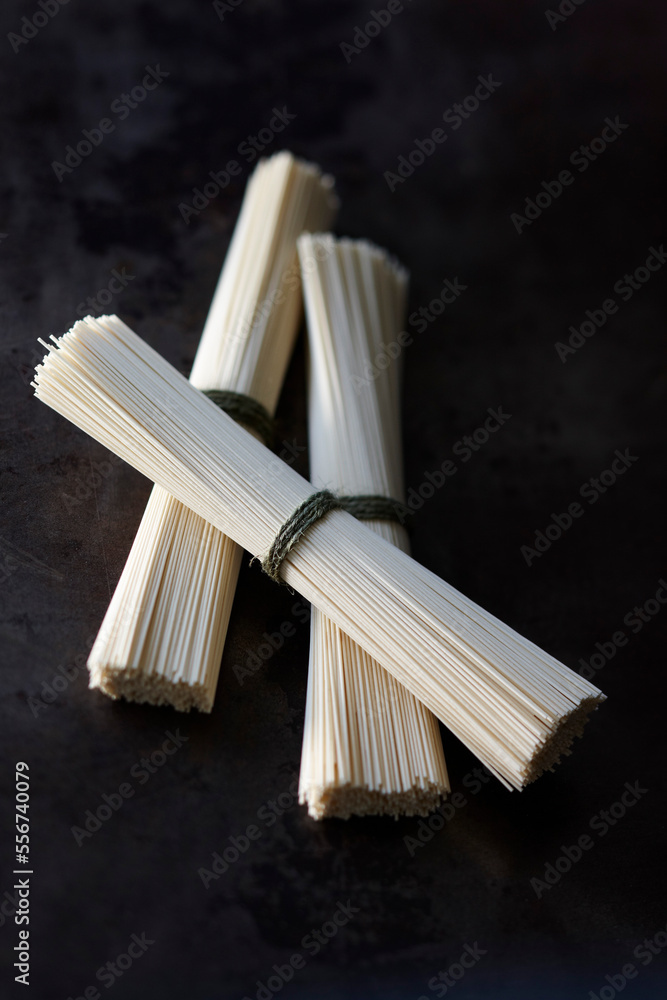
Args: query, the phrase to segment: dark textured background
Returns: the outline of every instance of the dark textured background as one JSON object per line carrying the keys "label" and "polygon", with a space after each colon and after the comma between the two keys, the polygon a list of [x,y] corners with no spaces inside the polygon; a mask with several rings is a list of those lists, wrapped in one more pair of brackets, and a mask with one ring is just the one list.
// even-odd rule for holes
{"label": "dark textured background", "polygon": [[[412,270],[411,309],[425,304],[454,276],[468,288],[405,352],[406,483],[416,486],[499,404],[513,417],[414,518],[414,555],[483,605],[573,667],[621,627],[627,611],[651,598],[667,570],[664,544],[664,272],[659,272],[565,365],[553,347],[663,240],[664,170],[665,12],[658,3],[585,3],[552,31],[541,4],[444,3],[415,0],[348,65],[340,49],[368,19],[370,4],[245,0],[221,22],[210,4],[171,0],[117,3],[72,1],[15,54],[6,37],[37,4],[3,4],[1,309],[3,502],[1,567],[2,725],[0,893],[13,885],[13,760],[27,760],[32,778],[32,997],[80,997],[100,966],[124,951],[133,932],[156,941],[114,987],[113,997],[215,1000],[248,996],[348,899],[360,912],[279,994],[293,998],[434,998],[426,983],[476,941],[487,953],[455,988],[456,998],[587,998],[629,961],[635,946],[667,924],[664,866],[664,609],[596,674],[609,698],[566,763],[520,795],[490,783],[412,858],[404,845],[418,821],[362,820],[316,824],[293,805],[228,872],[205,890],[196,872],[289,786],[300,760],[308,644],[306,626],[240,687],[231,669],[262,634],[293,618],[294,598],[244,566],[213,714],[205,717],[112,702],[87,689],[82,663],[121,571],[151,487],[138,473],[117,463],[94,490],[81,485],[108,453],[31,397],[36,338],[68,329],[80,301],[108,285],[111,269],[125,267],[135,278],[110,306],[184,372],[188,372],[250,169],[186,226],[177,208],[283,105],[298,116],[275,144],[321,163],[337,176],[342,203],[338,232],[370,238],[394,251]],[[639,457],[627,474],[529,569],[519,550],[608,465],[618,447]],[[50,165],[157,62],[170,77],[60,184]],[[509,217],[617,114],[630,127],[520,236]],[[503,85],[392,195],[383,175],[489,72]],[[177,726],[189,742],[79,849],[70,830]],[[538,899],[529,882],[637,779],[649,792],[560,882]],[[279,408],[281,436],[306,442],[303,348],[299,344]],[[662,954],[623,991],[627,999],[663,996],[667,960]],[[0,927],[2,996],[21,995],[10,965],[17,928],[6,918]],[[455,790],[477,761],[445,731],[445,749]],[[47,709],[31,710],[60,665],[78,675]]]}

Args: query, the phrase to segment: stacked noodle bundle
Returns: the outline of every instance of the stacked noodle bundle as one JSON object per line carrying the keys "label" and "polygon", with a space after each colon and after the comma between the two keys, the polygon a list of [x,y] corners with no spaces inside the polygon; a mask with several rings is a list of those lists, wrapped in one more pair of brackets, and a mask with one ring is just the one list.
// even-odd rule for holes
{"label": "stacked noodle bundle", "polygon": [[227,415],[114,316],[81,321],[51,345],[33,383],[37,396],[119,455],[237,543],[263,559],[263,566],[313,603],[443,721],[508,788],[521,788],[557,762],[580,733],[589,714],[605,697],[595,687],[494,617],[343,510],[335,509],[334,498],[314,493],[312,486]]}
{"label": "stacked noodle bundle", "polygon": [[[90,685],[113,697],[211,711],[222,653],[242,555],[240,547],[157,485],[153,490],[123,572],[89,657]],[[259,163],[248,184],[237,225],[211,305],[190,378],[191,384],[234,407],[238,420],[265,430],[275,409],[301,315],[300,276],[295,239],[304,230],[330,224],[335,208],[331,179],[285,152]]]}
{"label": "stacked noodle bundle", "polygon": [[[397,338],[404,311],[407,274],[383,253],[368,243],[305,235],[297,241],[301,260],[318,262],[303,269],[303,286],[309,334],[309,432],[311,479],[315,487],[336,489],[344,494],[393,498],[400,513],[404,499],[399,416],[399,366],[395,361],[374,380],[359,388],[358,377],[368,359],[378,358],[386,343]],[[320,611],[313,607],[311,615],[311,642],[305,724],[300,780],[300,798],[314,818],[360,814],[428,814],[449,788],[439,729],[434,715]],[[357,503],[356,507],[378,515],[366,523],[375,532],[407,553],[408,543],[406,529],[392,517],[392,503],[383,514],[381,504]]]}

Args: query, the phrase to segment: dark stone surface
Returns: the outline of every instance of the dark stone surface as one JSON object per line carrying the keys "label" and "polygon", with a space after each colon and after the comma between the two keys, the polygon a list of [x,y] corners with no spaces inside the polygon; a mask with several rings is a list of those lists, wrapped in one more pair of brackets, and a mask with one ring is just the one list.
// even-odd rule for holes
{"label": "dark stone surface", "polygon": [[[654,595],[667,570],[664,546],[664,268],[625,303],[613,285],[664,240],[664,11],[653,3],[584,3],[552,31],[541,4],[455,4],[415,0],[347,63],[340,48],[369,17],[370,4],[243,2],[220,19],[209,2],[68,3],[15,54],[8,36],[39,9],[35,3],[3,5],[3,220],[1,307],[3,482],[2,567],[2,893],[13,885],[13,760],[30,764],[33,882],[30,934],[34,998],[80,997],[103,966],[143,932],[156,942],[114,983],[114,998],[250,998],[297,951],[308,961],[279,994],[287,998],[413,998],[439,995],[427,983],[476,942],[486,953],[455,987],[458,998],[586,998],[631,961],[640,972],[627,986],[627,999],[663,996],[667,955],[644,965],[633,949],[665,928],[664,825],[664,609],[634,634],[623,618]],[[88,691],[81,664],[123,566],[150,487],[145,479],[118,463],[93,491],[81,485],[109,454],[34,399],[29,384],[36,338],[67,329],[81,301],[107,287],[112,269],[126,268],[134,279],[109,305],[182,370],[188,370],[251,167],[237,149],[284,105],[297,117],[273,144],[317,160],[337,176],[343,203],[338,232],[369,237],[394,251],[412,270],[411,311],[428,304],[448,277],[467,289],[405,351],[406,481],[415,488],[483,421],[488,407],[501,407],[513,416],[414,517],[415,557],[573,667],[622,628],[631,638],[595,676],[609,697],[571,758],[521,795],[491,783],[477,794],[462,782],[477,762],[451,735],[443,734],[453,784],[468,800],[449,824],[411,857],[404,840],[418,831],[416,820],[313,823],[296,804],[269,827],[257,811],[288,789],[299,764],[308,644],[307,626],[241,687],[231,669],[262,636],[295,616],[294,599],[245,566],[240,582],[215,710],[209,718],[116,703]],[[281,435],[306,442],[302,345],[298,347],[279,409]],[[234,156],[244,162],[243,174],[186,226],[178,206]],[[611,296],[620,304],[617,313],[564,364],[553,346]],[[529,568],[519,549],[578,498],[585,514]],[[196,872],[254,821],[263,836],[206,890]],[[539,899],[529,883],[586,831],[595,847]],[[519,235],[509,217],[568,166],[575,181]],[[79,848],[70,829],[128,779],[136,793]],[[116,127],[60,184],[50,164],[106,116]],[[441,125],[448,139],[392,193],[382,174]],[[456,131],[441,116],[489,73],[502,84]],[[578,493],[626,447],[639,459],[593,506]],[[110,105],[158,63],[170,76],[122,121]],[[637,779],[648,792],[603,838],[589,823]],[[568,159],[618,115],[629,127],[582,173]],[[188,742],[143,785],[131,769],[178,727]],[[348,900],[360,910],[316,956],[301,941]],[[11,965],[18,929],[6,915],[1,925],[2,996],[20,995]],[[34,714],[30,707],[62,665],[75,675],[50,706]]]}

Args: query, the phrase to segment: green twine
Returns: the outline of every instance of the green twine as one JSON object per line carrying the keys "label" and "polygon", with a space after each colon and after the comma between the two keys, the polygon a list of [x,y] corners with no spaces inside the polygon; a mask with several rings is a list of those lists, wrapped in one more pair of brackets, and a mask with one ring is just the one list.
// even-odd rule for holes
{"label": "green twine", "polygon": [[262,404],[248,395],[228,390],[209,389],[211,390],[201,390],[204,394],[236,421],[257,432],[268,448],[272,447],[274,435],[274,423],[272,417]]}
{"label": "green twine", "polygon": [[335,509],[343,509],[357,518],[363,520],[391,520],[403,523],[402,518],[408,510],[404,505],[390,498],[379,495],[359,495],[340,497],[328,490],[322,490],[312,494],[296,508],[280,529],[267,555],[261,562],[262,569],[271,579],[280,584],[284,582],[280,577],[280,569],[284,559],[308,529],[329,511]]}
{"label": "green twine", "polygon": [[381,495],[361,494],[341,497],[342,508],[356,518],[362,520],[384,520],[393,521],[402,524],[411,512],[406,505],[392,498]]}
{"label": "green twine", "polygon": [[296,508],[280,529],[267,555],[261,562],[262,568],[267,575],[277,583],[282,583],[279,573],[283,560],[306,531],[327,512],[342,506],[340,499],[328,490],[323,490],[314,493],[300,504]]}

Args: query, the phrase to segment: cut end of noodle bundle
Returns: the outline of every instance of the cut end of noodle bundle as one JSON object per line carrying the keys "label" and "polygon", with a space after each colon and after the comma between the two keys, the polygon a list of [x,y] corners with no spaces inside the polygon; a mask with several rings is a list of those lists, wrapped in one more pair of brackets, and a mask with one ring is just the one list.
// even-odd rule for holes
{"label": "cut end of noodle bundle", "polygon": [[544,740],[536,745],[533,755],[527,762],[521,788],[531,783],[547,771],[553,771],[556,765],[561,762],[562,758],[571,754],[575,740],[582,737],[585,726],[591,714],[607,697],[601,692],[582,697],[569,713],[565,713],[554,725],[545,736]]}
{"label": "cut end of noodle bundle", "polygon": [[405,791],[389,791],[365,788],[352,781],[345,784],[330,784],[323,787],[310,784],[307,795],[300,797],[301,804],[307,805],[309,815],[316,820],[337,818],[347,820],[355,816],[386,816],[396,818],[414,816],[428,816],[440,805],[446,792],[439,783],[425,782],[424,787],[413,785]]}

